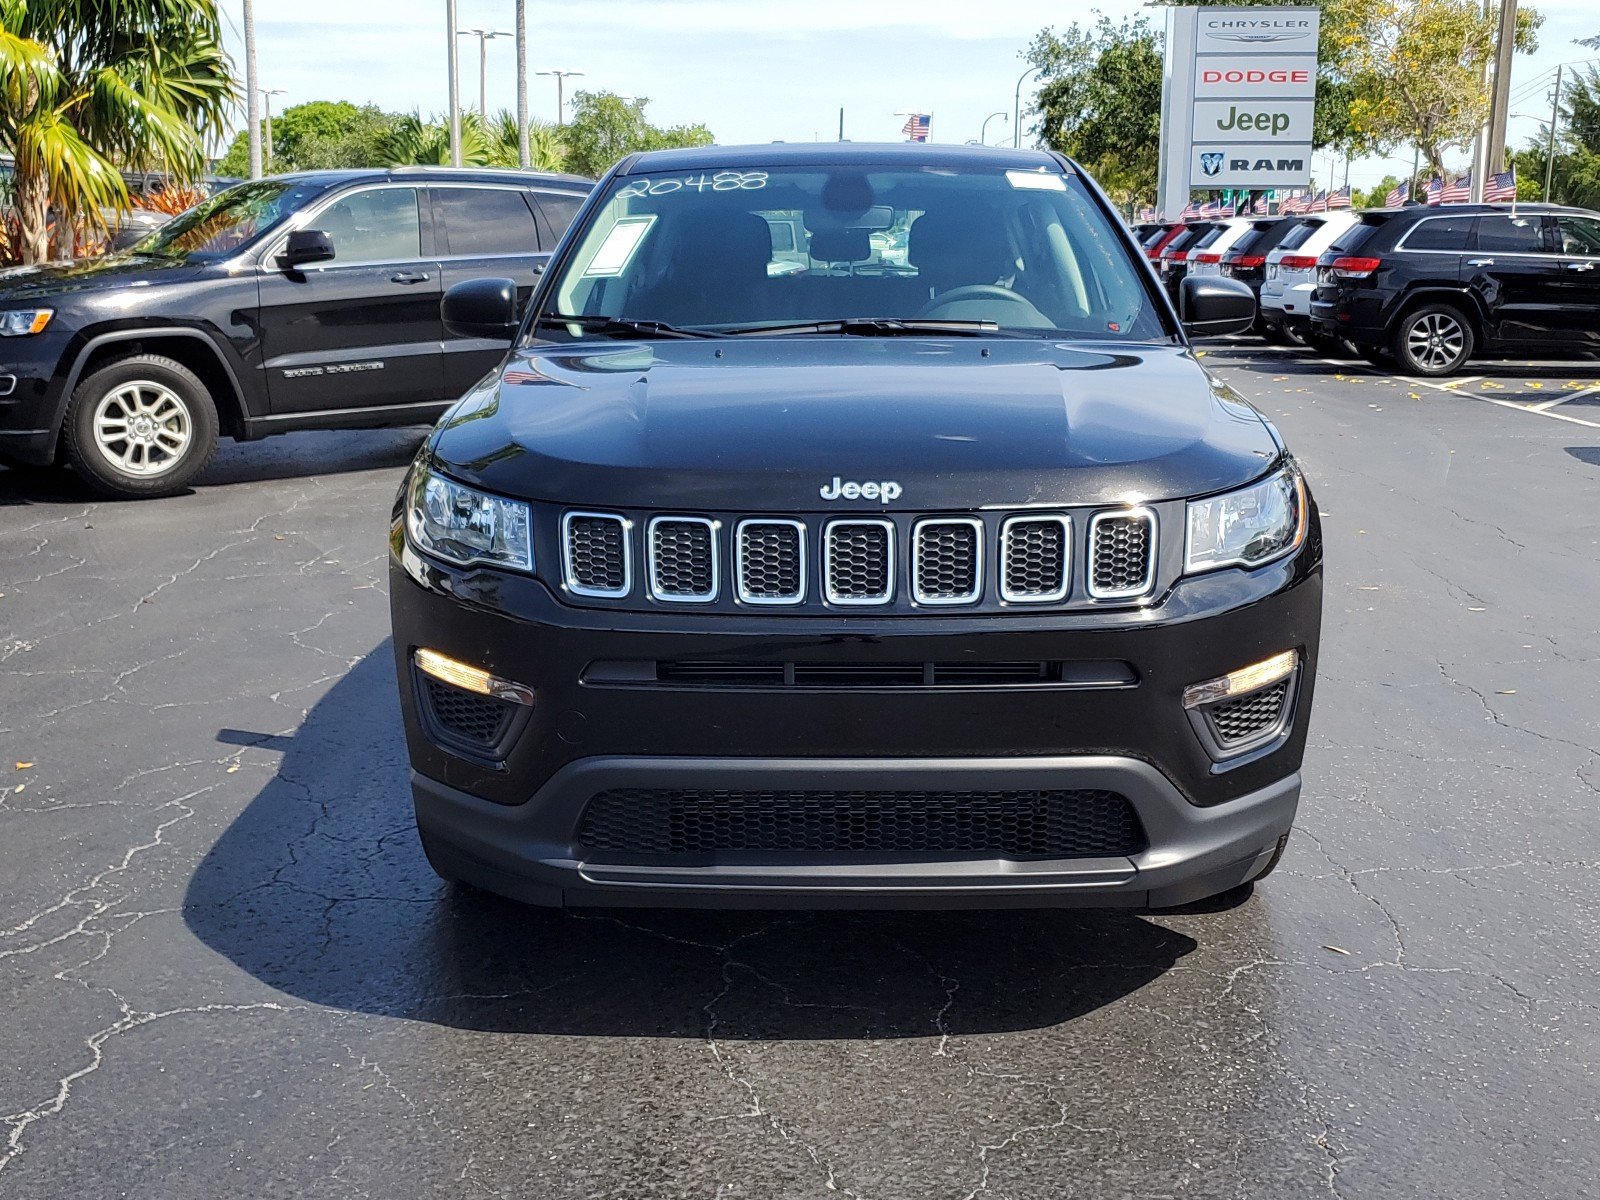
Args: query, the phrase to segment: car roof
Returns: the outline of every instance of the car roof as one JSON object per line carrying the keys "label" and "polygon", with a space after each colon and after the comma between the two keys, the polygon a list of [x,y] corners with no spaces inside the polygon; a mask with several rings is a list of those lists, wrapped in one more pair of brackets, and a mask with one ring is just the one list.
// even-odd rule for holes
{"label": "car roof", "polygon": [[593,180],[578,175],[497,168],[460,168],[424,165],[390,167],[302,171],[272,177],[300,182],[320,182],[330,187],[355,183],[396,181],[459,182],[508,182],[540,185],[585,192],[593,188]]}
{"label": "car roof", "polygon": [[643,152],[628,156],[616,168],[621,175],[670,170],[708,170],[811,165],[881,167],[936,166],[958,166],[1060,171],[1073,169],[1066,159],[1045,150],[906,142],[890,143],[837,142],[787,143],[695,147]]}
{"label": "car roof", "polygon": [[1509,214],[1573,214],[1593,216],[1598,214],[1579,207],[1537,202],[1518,202],[1455,203],[1440,205],[1410,204],[1396,209],[1376,208],[1361,210],[1359,215],[1364,218],[1380,218],[1387,220],[1407,217],[1420,218],[1433,216]]}

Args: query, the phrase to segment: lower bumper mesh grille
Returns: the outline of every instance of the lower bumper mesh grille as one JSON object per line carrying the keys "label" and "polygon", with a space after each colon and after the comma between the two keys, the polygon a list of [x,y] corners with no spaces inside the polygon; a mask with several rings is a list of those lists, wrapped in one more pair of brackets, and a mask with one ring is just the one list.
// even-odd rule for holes
{"label": "lower bumper mesh grille", "polygon": [[880,857],[923,855],[1054,859],[1131,856],[1145,847],[1144,833],[1129,802],[1121,794],[1096,790],[927,791],[778,791],[683,789],[616,789],[597,794],[586,808],[577,840],[588,851],[658,855],[704,855],[722,852],[845,854]]}
{"label": "lower bumper mesh grille", "polygon": [[1279,724],[1288,694],[1290,680],[1286,679],[1278,683],[1242,697],[1213,705],[1208,711],[1219,741],[1224,748],[1230,748],[1246,743]]}
{"label": "lower bumper mesh grille", "polygon": [[498,699],[478,695],[450,686],[430,677],[423,677],[422,681],[428,703],[435,721],[442,730],[463,742],[487,749],[499,742],[512,718],[515,707]]}

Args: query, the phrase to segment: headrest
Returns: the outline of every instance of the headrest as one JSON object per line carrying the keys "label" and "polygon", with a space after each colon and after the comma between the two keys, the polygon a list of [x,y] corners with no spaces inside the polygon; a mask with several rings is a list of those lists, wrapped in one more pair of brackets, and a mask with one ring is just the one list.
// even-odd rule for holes
{"label": "headrest", "polygon": [[810,253],[813,260],[829,262],[854,262],[868,260],[871,256],[869,232],[865,229],[843,228],[817,230],[811,234]]}

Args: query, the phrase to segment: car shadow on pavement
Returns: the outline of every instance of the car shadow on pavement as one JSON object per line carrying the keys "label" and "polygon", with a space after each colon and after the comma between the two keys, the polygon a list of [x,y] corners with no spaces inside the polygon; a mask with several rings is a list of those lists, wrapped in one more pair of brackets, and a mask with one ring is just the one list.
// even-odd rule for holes
{"label": "car shadow on pavement", "polygon": [[718,1039],[890,1038],[1035,1029],[1064,1023],[1141,989],[1195,948],[1194,940],[1130,913],[1046,911],[858,913],[541,910],[441,884],[426,865],[413,827],[391,653],[387,642],[365,657],[318,702],[291,738],[222,730],[218,740],[283,753],[279,771],[217,838],[188,884],[184,909],[186,924],[203,943],[270,987],[310,1003],[473,1030],[573,1035],[703,1037],[713,1026]]}

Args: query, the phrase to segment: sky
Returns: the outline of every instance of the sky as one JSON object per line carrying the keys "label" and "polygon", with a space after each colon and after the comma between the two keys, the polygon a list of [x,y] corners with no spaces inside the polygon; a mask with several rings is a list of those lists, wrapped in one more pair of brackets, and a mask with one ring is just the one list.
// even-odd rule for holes
{"label": "sky", "polygon": [[[1010,144],[1014,93],[1028,43],[1042,27],[1089,20],[1097,9],[1116,19],[1143,9],[1138,0],[1105,0],[1097,5],[1033,0],[897,0],[528,0],[529,71],[552,68],[585,72],[566,84],[650,99],[648,115],[658,125],[704,122],[722,143],[833,139],[844,107],[845,136],[854,140],[898,140],[907,110],[932,113],[931,141],[960,143],[978,138],[987,121],[987,142]],[[373,103],[387,110],[443,113],[448,103],[445,0],[255,0],[260,87],[285,91],[272,99],[274,109],[318,99]],[[1511,143],[1520,146],[1547,120],[1555,65],[1596,58],[1573,40],[1600,33],[1600,11],[1591,0],[1543,0],[1535,5],[1546,17],[1537,54],[1517,57],[1512,79]],[[487,42],[489,111],[515,104],[515,42],[508,37]],[[513,0],[458,0],[460,28],[513,29]],[[1400,149],[1389,159],[1358,160],[1350,166],[1349,182],[1362,189],[1410,169],[1411,155]],[[461,102],[475,108],[479,94],[478,39],[460,39]],[[556,119],[556,80],[530,77],[530,110],[538,119]],[[242,69],[242,0],[221,0],[226,39]],[[1319,155],[1318,175],[1343,183],[1343,166]]]}

